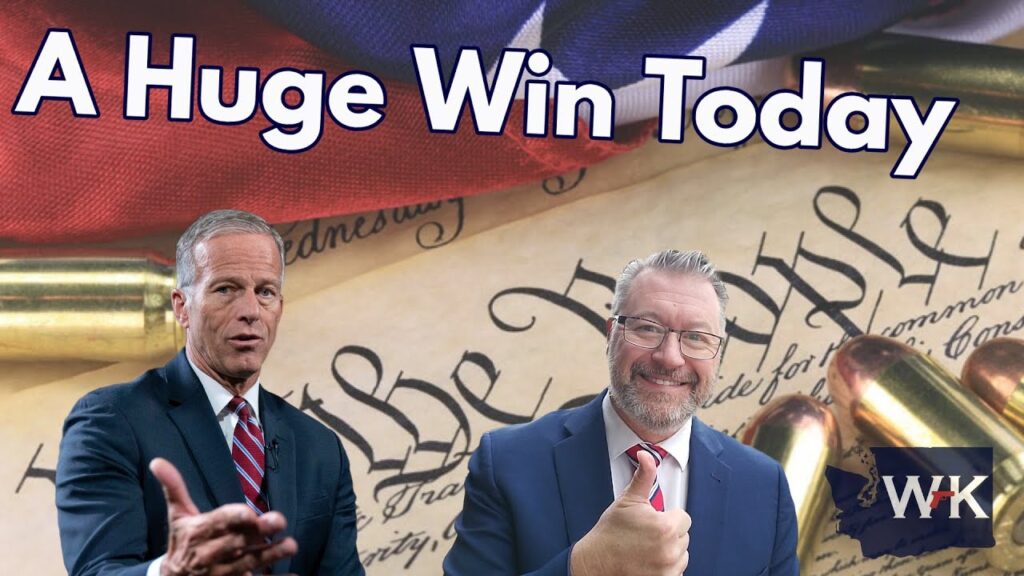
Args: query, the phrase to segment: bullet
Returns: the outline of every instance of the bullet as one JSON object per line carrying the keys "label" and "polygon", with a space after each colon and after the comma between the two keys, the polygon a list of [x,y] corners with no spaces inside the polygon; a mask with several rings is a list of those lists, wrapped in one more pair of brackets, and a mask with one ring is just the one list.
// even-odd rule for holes
{"label": "bullet", "polygon": [[[935,97],[956,98],[959,104],[937,146],[979,153],[1019,158],[1024,157],[1024,51],[1011,48],[891,34],[881,34],[870,38],[809,54],[824,58],[827,64],[825,94],[826,102],[846,92],[857,92],[868,95],[901,95],[913,97],[924,110]],[[892,137],[902,136],[901,128],[892,121],[889,132]],[[793,76],[799,68],[798,61],[793,68]],[[791,79],[789,83],[794,86],[797,80]]]}
{"label": "bullet", "polygon": [[988,561],[1000,569],[1013,571],[1024,569],[1024,436],[1004,425],[993,412],[974,395],[965,390],[956,379],[929,357],[896,340],[875,335],[863,335],[851,339],[838,350],[829,367],[827,378],[831,395],[840,409],[838,416],[849,418],[860,433],[877,446],[914,447],[991,447],[993,454],[993,489],[992,516],[995,547],[986,549]]}
{"label": "bullet", "polygon": [[1024,432],[1024,340],[1004,337],[988,341],[977,348],[967,359],[962,369],[961,384],[973,392],[1019,431]]}
{"label": "bullet", "polygon": [[66,359],[70,358],[110,361],[135,360],[160,360],[171,357],[184,343],[184,334],[173,315],[170,294],[175,285],[174,269],[168,262],[155,256],[74,257],[44,257],[21,256],[0,258],[0,360]]}
{"label": "bullet", "polygon": [[836,465],[841,449],[840,436],[835,419],[827,406],[813,397],[801,395],[789,395],[776,398],[757,412],[745,430],[742,441],[777,460],[784,469],[796,509],[798,528],[797,554],[801,565],[801,573],[809,573],[824,524],[831,516],[832,504],[825,475],[826,465]]}

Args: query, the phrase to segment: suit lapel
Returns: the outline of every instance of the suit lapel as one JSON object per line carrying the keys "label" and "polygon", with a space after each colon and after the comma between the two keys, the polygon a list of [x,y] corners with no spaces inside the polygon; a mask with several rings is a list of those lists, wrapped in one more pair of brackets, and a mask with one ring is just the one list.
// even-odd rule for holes
{"label": "suit lapel", "polygon": [[[281,404],[283,400],[261,388],[260,395],[261,422],[263,423],[264,438],[267,445],[265,483],[270,508],[283,514],[289,523],[288,534],[292,533],[297,512],[296,475],[296,452],[298,448],[295,443],[293,433],[281,416]],[[289,559],[284,559],[273,565],[273,573],[285,573],[289,571]]]}
{"label": "suit lapel", "polygon": [[[182,351],[179,355],[166,366],[166,375],[169,391],[169,406],[168,415],[177,427],[192,455],[194,463],[207,487],[209,499],[214,507],[235,502],[244,502],[244,498],[234,465],[222,431],[217,422],[206,393]],[[190,486],[190,491],[195,491],[198,487]]]}
{"label": "suit lapel", "polygon": [[605,429],[601,406],[605,394],[601,394],[567,419],[564,425],[570,435],[554,447],[555,468],[564,512],[569,542],[577,541],[593,528],[600,516],[613,500],[613,492]]}
{"label": "suit lapel", "polygon": [[718,557],[718,548],[727,506],[729,477],[731,469],[718,458],[722,445],[711,429],[694,417],[688,467],[687,510],[693,522],[690,530],[690,563],[685,573],[697,576],[709,576],[715,573],[715,561]]}
{"label": "suit lapel", "polygon": [[[594,526],[603,512],[613,501],[613,492],[607,448],[607,441],[601,405],[605,391],[566,420],[564,427],[570,435],[554,447],[555,466],[568,534],[569,542],[576,542]],[[723,448],[715,433],[694,416],[688,470],[687,510],[692,520],[690,535],[690,563],[686,572],[695,576],[709,576],[715,574],[715,566],[728,503],[728,489],[731,469],[718,458]]]}

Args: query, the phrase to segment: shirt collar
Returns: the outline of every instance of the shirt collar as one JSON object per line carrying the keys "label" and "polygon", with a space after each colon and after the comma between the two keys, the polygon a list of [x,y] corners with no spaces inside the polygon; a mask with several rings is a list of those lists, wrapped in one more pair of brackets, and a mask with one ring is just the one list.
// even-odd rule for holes
{"label": "shirt collar", "polygon": [[[186,353],[189,364],[202,385],[215,414],[219,416],[227,407],[234,395],[218,382],[196,366]],[[258,381],[242,396],[250,408],[250,412],[259,423],[259,396],[260,382]]]}
{"label": "shirt collar", "polygon": [[[606,394],[602,402],[602,409],[607,440],[609,460],[613,461],[623,455],[631,447],[642,441],[639,437],[621,418],[611,403],[610,394]],[[689,416],[676,433],[658,444],[668,452],[679,464],[681,469],[686,469],[688,459],[693,416]]]}

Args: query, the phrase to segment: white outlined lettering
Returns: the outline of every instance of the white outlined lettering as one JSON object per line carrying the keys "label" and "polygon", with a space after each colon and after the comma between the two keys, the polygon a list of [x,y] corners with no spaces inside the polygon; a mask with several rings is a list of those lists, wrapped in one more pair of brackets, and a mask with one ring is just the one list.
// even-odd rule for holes
{"label": "white outlined lettering", "polygon": [[685,125],[684,119],[685,105],[685,80],[692,78],[704,78],[706,60],[702,57],[686,57],[646,55],[643,60],[643,76],[661,78],[659,113],[659,130],[658,141],[663,142],[682,142]]}
{"label": "white outlined lettering", "polygon": [[890,97],[890,105],[903,132],[907,138],[907,144],[890,175],[894,178],[916,178],[959,104],[959,100],[950,98],[934,98],[925,114],[921,117],[912,97]]}
{"label": "white outlined lettering", "polygon": [[[767,96],[762,103],[759,116],[761,133],[765,141],[774,147],[782,149],[790,149],[794,147],[816,149],[821,147],[821,119],[823,100],[823,89],[824,61],[807,58],[802,61],[800,86],[799,91],[779,90]],[[794,110],[800,117],[799,124],[793,129],[783,126],[783,115],[788,110]]]}
{"label": "white outlined lettering", "polygon": [[[485,62],[481,48],[461,47],[450,70],[443,70],[437,46],[412,44],[409,49],[429,132],[456,133],[464,116],[471,117],[477,135],[503,135],[513,110],[522,114],[522,135],[529,138],[578,138],[581,122],[588,125],[589,139],[614,139],[617,93],[635,95],[634,87],[658,86],[658,141],[683,144],[689,112],[695,134],[712,146],[739,147],[758,133],[767,145],[781,149],[820,149],[824,137],[837,149],[848,153],[889,151],[890,141],[890,111],[907,140],[890,173],[891,178],[917,178],[960,103],[958,99],[942,97],[919,103],[910,95],[838,92],[826,82],[827,64],[820,58],[800,59],[798,86],[778,89],[759,100],[740,89],[722,85],[717,75],[688,87],[686,81],[706,79],[707,58],[666,54],[643,55],[640,81],[613,89],[600,82],[568,78],[545,49],[505,48],[494,61]],[[385,121],[388,98],[384,83],[372,73],[349,69],[329,80],[325,70],[274,69],[264,76],[259,68],[199,63],[195,35],[171,34],[167,64],[153,62],[153,36],[147,32],[128,32],[125,37],[123,119],[150,120],[150,96],[154,90],[166,90],[168,121],[192,122],[194,107],[206,122],[224,125],[245,124],[261,113],[268,123],[259,133],[260,140],[273,151],[298,154],[314,147],[324,135],[325,115],[344,130],[370,130]],[[12,115],[36,115],[46,100],[67,101],[74,117],[98,117],[100,112],[71,30],[51,27],[43,39],[12,106]],[[688,112],[686,89],[702,91]],[[830,103],[825,106],[826,86]]]}
{"label": "white outlined lettering", "polygon": [[453,133],[457,131],[462,111],[469,99],[469,108],[477,134],[501,134],[504,130],[518,83],[522,73],[527,51],[519,49],[507,49],[502,52],[492,85],[488,88],[479,48],[461,48],[446,90],[436,46],[412,45],[412,50],[417,80],[430,129],[435,132]]}
{"label": "white outlined lettering", "polygon": [[[17,97],[12,112],[16,114],[33,115],[37,113],[43,100],[65,100],[70,102],[73,115],[79,117],[99,117],[99,111],[70,30],[53,28],[48,31],[42,43]],[[60,77],[55,76],[59,69]]]}
{"label": "white outlined lettering", "polygon": [[220,67],[208,66],[201,66],[199,73],[199,103],[200,113],[208,120],[215,123],[228,125],[244,123],[253,117],[256,111],[259,77],[259,70],[254,68],[237,68],[235,75],[235,96],[232,104],[228,105],[223,102],[221,98],[223,81],[223,71]]}
{"label": "white outlined lettering", "polygon": [[169,90],[169,100],[168,121],[192,121],[192,90],[195,56],[195,36],[172,34],[170,64],[166,66],[151,65],[151,35],[147,33],[129,33],[127,35],[127,47],[125,81],[124,114],[125,119],[149,119],[149,88],[165,88]]}
{"label": "white outlined lettering", "polygon": [[371,74],[359,72],[349,72],[338,77],[331,85],[328,91],[328,110],[333,120],[343,127],[352,130],[369,130],[385,119],[383,110],[387,102],[386,93],[381,82]]}
{"label": "white outlined lettering", "polygon": [[[301,152],[312,148],[321,138],[323,126],[323,97],[325,74],[319,71],[301,71],[293,69],[279,69],[267,77],[263,87],[261,105],[264,115],[275,125],[260,132],[260,136],[265,144],[278,151],[293,153]],[[293,107],[286,102],[287,93],[294,90],[298,92],[301,98],[299,103]]]}

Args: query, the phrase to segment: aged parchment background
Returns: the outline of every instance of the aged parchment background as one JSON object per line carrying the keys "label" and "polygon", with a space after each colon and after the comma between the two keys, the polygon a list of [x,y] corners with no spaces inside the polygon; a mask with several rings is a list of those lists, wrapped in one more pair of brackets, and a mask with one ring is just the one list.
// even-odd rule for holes
{"label": "aged parchment background", "polygon": [[[717,398],[699,414],[711,425],[737,435],[760,405],[781,394],[802,393],[828,398],[823,378],[831,350],[851,328],[898,336],[957,372],[972,348],[996,334],[1024,337],[1024,203],[1021,199],[1024,165],[1018,161],[936,151],[917,181],[895,181],[887,175],[896,155],[844,154],[833,151],[778,151],[758,143],[739,150],[711,149],[689,140],[683,147],[652,143],[635,152],[587,170],[506,192],[411,209],[398,217],[389,210],[381,233],[331,245],[323,237],[331,226],[355,230],[357,216],[280,227],[290,241],[285,315],[262,379],[266,386],[339,431],[351,459],[361,515],[360,552],[370,574],[437,574],[452,537],[450,525],[460,507],[467,458],[483,432],[506,423],[524,421],[600,391],[608,382],[600,320],[607,315],[611,281],[628,259],[667,247],[705,249],[730,280],[732,334],[726,344]],[[131,379],[148,367],[134,362],[109,365],[75,362],[60,365],[10,365],[0,377],[3,411],[0,438],[6,453],[0,476],[0,536],[18,573],[62,574],[51,481],[63,418],[76,398],[97,386]],[[951,550],[916,559],[862,560],[857,542],[835,534],[832,522],[822,535],[813,574],[998,574],[974,551]],[[966,265],[943,264],[914,242],[962,258]],[[913,274],[931,277],[927,283],[900,283]],[[853,235],[875,244],[886,256],[852,240]],[[844,428],[844,447],[855,446],[854,433]],[[835,261],[857,270],[861,284]],[[152,244],[167,247],[174,239],[160,238]]]}

